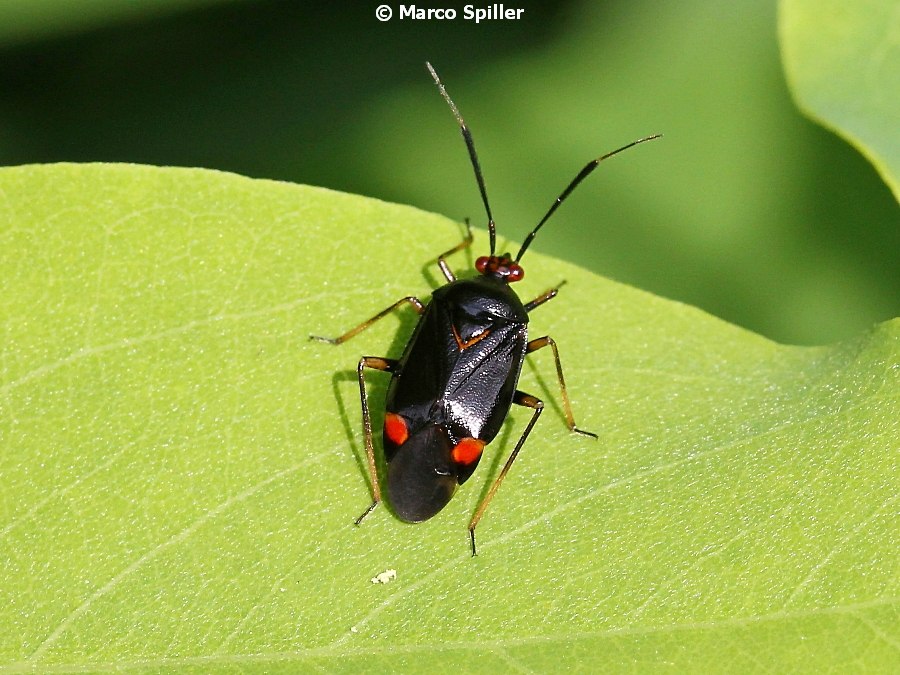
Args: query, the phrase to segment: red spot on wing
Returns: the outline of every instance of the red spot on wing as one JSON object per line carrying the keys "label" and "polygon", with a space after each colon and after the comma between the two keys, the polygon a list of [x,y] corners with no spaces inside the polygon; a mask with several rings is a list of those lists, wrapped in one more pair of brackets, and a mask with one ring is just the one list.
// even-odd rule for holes
{"label": "red spot on wing", "polygon": [[468,437],[460,440],[452,450],[452,457],[455,462],[459,464],[467,465],[478,460],[482,453],[485,442],[479,439]]}
{"label": "red spot on wing", "polygon": [[408,428],[406,422],[403,417],[395,413],[388,412],[385,416],[384,423],[384,430],[385,434],[395,445],[399,446],[406,442],[408,438]]}

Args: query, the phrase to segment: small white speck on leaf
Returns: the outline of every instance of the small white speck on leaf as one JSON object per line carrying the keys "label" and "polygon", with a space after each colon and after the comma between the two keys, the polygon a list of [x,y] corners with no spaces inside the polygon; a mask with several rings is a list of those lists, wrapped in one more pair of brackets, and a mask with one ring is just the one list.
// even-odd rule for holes
{"label": "small white speck on leaf", "polygon": [[389,583],[394,580],[397,576],[396,570],[392,569],[388,569],[378,574],[370,579],[371,583],[376,584],[385,584]]}

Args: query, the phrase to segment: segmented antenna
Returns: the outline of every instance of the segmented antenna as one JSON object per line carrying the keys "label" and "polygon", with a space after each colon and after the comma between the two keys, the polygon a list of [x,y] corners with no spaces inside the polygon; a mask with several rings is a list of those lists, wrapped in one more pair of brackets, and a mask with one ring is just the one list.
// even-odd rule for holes
{"label": "segmented antenna", "polygon": [[455,104],[448,94],[445,87],[430,62],[426,62],[426,66],[434,80],[441,94],[451,109],[459,125],[460,130],[468,150],[488,219],[488,226],[490,238],[490,255],[493,256],[495,252],[496,228],[489,204],[483,177],[471,133]]}
{"label": "segmented antenna", "polygon": [[529,234],[526,238],[517,255],[514,261],[519,262],[519,261],[539,230],[555,211],[569,195],[602,161],[636,145],[659,138],[662,134],[656,134],[633,141],[626,145],[593,160],[585,166],[558,197],[545,215],[538,224]]}

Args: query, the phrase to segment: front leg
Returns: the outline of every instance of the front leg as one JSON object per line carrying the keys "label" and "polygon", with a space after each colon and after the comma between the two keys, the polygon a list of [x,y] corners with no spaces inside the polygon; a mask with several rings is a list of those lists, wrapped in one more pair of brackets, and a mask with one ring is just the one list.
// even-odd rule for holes
{"label": "front leg", "polygon": [[555,287],[549,289],[540,295],[524,305],[526,312],[530,313],[535,308],[556,297],[560,288],[567,282],[564,280]]}
{"label": "front leg", "polygon": [[413,296],[408,296],[400,299],[396,302],[347,332],[340,336],[335,338],[331,338],[313,335],[308,336],[310,340],[315,340],[336,345],[341,344],[366,329],[404,303],[410,304],[420,316],[425,310],[425,306],[419,299]]}
{"label": "front leg", "polygon": [[465,224],[467,232],[465,237],[462,242],[442,253],[438,256],[437,261],[438,266],[448,282],[456,281],[456,277],[444,259],[452,254],[469,247],[473,241],[473,235],[470,223],[468,218],[465,218]]}

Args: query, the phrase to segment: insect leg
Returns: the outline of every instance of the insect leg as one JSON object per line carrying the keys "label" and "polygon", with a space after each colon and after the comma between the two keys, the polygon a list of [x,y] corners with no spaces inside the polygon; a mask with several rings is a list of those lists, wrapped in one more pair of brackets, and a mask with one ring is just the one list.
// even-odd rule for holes
{"label": "insect leg", "polygon": [[408,303],[413,306],[418,314],[422,314],[426,308],[419,299],[413,296],[407,296],[399,300],[344,334],[336,338],[331,338],[313,335],[309,335],[309,339],[328,343],[336,345],[343,343],[369,327],[374,323],[385,316],[404,303]]}
{"label": "insect leg", "polygon": [[564,378],[560,359],[556,343],[549,335],[529,341],[527,345],[526,353],[534,352],[549,345],[553,351],[559,384],[562,396],[563,404],[568,426],[571,431],[594,438],[598,438],[597,434],[579,429],[576,425]]}
{"label": "insect leg", "polygon": [[474,239],[468,217],[465,221],[467,233],[463,241],[438,256],[437,263],[448,282],[452,282],[457,279],[446,263],[445,258],[452,254],[469,247]]}
{"label": "insect leg", "polygon": [[503,467],[500,473],[491,486],[487,494],[479,505],[468,526],[473,557],[476,555],[475,530],[477,525],[506,475],[511,467],[524,443],[538,419],[544,408],[544,403],[539,399],[533,396],[517,390],[514,395],[513,403],[534,409],[534,413]]}
{"label": "insect leg", "polygon": [[567,281],[563,280],[557,286],[547,290],[543,294],[524,304],[526,312],[530,313],[533,309],[554,298],[558,294],[559,290]]}
{"label": "insect leg", "polygon": [[360,359],[358,366],[358,375],[365,445],[367,460],[372,486],[373,503],[356,519],[355,524],[359,525],[362,521],[378,504],[382,499],[378,478],[372,436],[372,427],[366,392],[364,369],[369,368],[386,372],[392,372],[397,364],[397,360],[378,357],[367,356]]}

